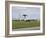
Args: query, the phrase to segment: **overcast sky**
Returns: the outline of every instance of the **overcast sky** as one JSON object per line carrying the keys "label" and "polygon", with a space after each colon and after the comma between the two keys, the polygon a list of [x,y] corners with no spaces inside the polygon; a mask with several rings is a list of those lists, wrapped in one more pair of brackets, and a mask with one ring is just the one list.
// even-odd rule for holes
{"label": "overcast sky", "polygon": [[39,19],[40,17],[40,8],[38,7],[12,7],[12,19],[14,20],[15,19],[19,19],[19,18],[23,19],[23,17],[24,19],[23,14],[26,14],[27,15],[26,19]]}

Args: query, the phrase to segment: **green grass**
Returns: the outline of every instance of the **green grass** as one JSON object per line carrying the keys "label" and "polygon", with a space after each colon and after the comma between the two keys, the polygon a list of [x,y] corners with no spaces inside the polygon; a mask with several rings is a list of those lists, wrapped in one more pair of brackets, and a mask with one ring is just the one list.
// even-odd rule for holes
{"label": "green grass", "polygon": [[24,21],[18,21],[12,20],[12,28],[15,29],[23,28],[32,27],[36,27],[40,26],[40,21],[32,21],[28,22]]}

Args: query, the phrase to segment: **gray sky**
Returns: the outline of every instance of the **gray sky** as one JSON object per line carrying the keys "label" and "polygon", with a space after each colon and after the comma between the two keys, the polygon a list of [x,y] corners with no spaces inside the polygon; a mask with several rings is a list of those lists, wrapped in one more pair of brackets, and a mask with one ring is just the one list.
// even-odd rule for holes
{"label": "gray sky", "polygon": [[38,7],[14,7],[16,6],[12,7],[12,19],[14,20],[15,19],[19,19],[19,18],[23,19],[23,17],[24,19],[23,14],[25,14],[27,15],[26,19],[39,19],[40,17],[40,8]]}

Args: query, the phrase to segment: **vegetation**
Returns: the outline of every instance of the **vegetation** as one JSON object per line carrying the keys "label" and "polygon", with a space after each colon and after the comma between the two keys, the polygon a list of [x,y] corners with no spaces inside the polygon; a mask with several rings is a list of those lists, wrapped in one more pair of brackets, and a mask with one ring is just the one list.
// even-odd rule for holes
{"label": "vegetation", "polygon": [[21,20],[12,20],[12,28],[14,29],[25,28],[32,27],[36,27],[40,26],[40,21],[36,20],[25,20],[27,21]]}

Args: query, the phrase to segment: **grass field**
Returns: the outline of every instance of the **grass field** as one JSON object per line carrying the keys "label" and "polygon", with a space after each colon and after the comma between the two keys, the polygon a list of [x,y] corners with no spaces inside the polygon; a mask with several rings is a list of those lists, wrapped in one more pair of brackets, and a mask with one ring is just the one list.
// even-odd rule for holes
{"label": "grass field", "polygon": [[40,21],[32,21],[28,22],[24,21],[18,21],[12,20],[12,28],[15,29],[23,28],[32,27],[39,27],[40,25]]}

